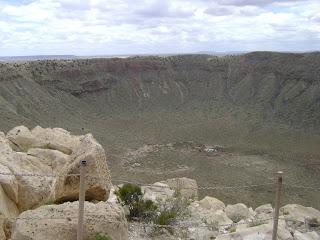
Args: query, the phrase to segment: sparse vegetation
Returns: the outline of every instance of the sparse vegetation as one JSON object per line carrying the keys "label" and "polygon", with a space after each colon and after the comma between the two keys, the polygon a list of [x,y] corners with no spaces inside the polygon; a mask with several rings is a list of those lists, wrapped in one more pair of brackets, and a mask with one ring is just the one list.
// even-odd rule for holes
{"label": "sparse vegetation", "polygon": [[237,227],[233,226],[229,228],[228,231],[229,233],[233,233],[236,232],[236,228]]}
{"label": "sparse vegetation", "polygon": [[143,219],[145,221],[150,221],[154,218],[157,207],[151,200],[143,200],[142,198],[142,194],[141,187],[137,185],[131,184],[124,184],[123,186],[119,188],[119,190],[115,192],[115,193],[122,204],[128,206],[129,210],[129,212],[128,219],[132,220],[136,219],[139,220]]}
{"label": "sparse vegetation", "polygon": [[219,229],[219,222],[217,221],[212,221],[208,222],[207,220],[204,220],[204,222],[208,227],[211,231],[218,231]]}
{"label": "sparse vegetation", "polygon": [[126,205],[128,205],[132,204],[140,199],[142,195],[141,187],[137,185],[131,184],[124,184],[123,186],[119,188],[119,190],[115,192],[115,193],[121,202],[122,202]]}
{"label": "sparse vegetation", "polygon": [[161,225],[168,225],[174,221],[177,216],[177,212],[173,209],[169,209],[171,210],[165,210],[161,211],[159,216],[155,219],[155,223]]}
{"label": "sparse vegetation", "polygon": [[94,238],[89,238],[85,240],[112,240],[109,236],[105,236],[105,235],[98,233],[100,234],[96,234]]}

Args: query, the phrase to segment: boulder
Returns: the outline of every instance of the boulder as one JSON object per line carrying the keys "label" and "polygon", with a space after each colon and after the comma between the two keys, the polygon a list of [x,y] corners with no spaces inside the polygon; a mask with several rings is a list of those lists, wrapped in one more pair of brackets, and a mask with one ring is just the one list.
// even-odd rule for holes
{"label": "boulder", "polygon": [[186,239],[199,240],[210,240],[215,239],[218,235],[219,234],[218,231],[212,231],[206,228],[200,227],[190,227],[192,228],[188,228],[188,238]]}
{"label": "boulder", "polygon": [[265,204],[260,206],[255,209],[255,219],[261,220],[268,219],[272,218],[273,216],[273,209],[271,204]]}
{"label": "boulder", "polygon": [[[272,224],[264,224],[257,226],[253,227],[240,229],[235,232],[227,234],[220,235],[215,239],[218,240],[270,240],[272,237]],[[278,240],[293,240],[291,233],[282,226],[279,225],[277,237]]]}
{"label": "boulder", "polygon": [[19,212],[17,207],[15,203],[10,199],[8,197],[3,189],[1,185],[0,186],[0,239],[3,240],[7,239],[6,236],[6,218],[14,218],[18,216]]}
{"label": "boulder", "polygon": [[280,212],[286,220],[290,221],[294,221],[299,222],[304,224],[307,220],[313,220],[315,223],[318,222],[320,227],[320,211],[311,207],[306,207],[301,205],[295,204],[289,204],[287,205],[286,205],[280,209]]}
{"label": "boulder", "polygon": [[61,128],[43,128],[39,126],[37,126],[31,131],[34,137],[44,145],[43,147],[48,149],[57,150],[66,154],[70,155],[77,146],[79,146],[80,142],[81,136],[78,136],[72,135],[67,131]]}
{"label": "boulder", "polygon": [[225,212],[223,210],[219,210],[213,213],[207,213],[206,215],[207,217],[202,219],[210,225],[214,226],[229,225],[230,225],[234,222],[230,219],[229,219]]}
{"label": "boulder", "polygon": [[[79,174],[79,162],[83,160],[87,160],[86,173],[86,196],[87,200],[107,200],[111,186],[110,174],[107,165],[105,152],[101,145],[95,140],[91,134],[83,136],[74,136],[62,129],[58,128],[46,128],[37,127],[30,131],[29,129],[23,126],[19,126],[9,131],[6,137],[3,133],[0,133],[0,172],[19,175],[0,175],[0,183],[8,198],[12,200],[16,205],[20,212],[33,208],[48,202],[61,202],[78,199],[79,191],[79,176],[74,176]],[[69,174],[75,174],[72,176],[65,176]],[[49,175],[48,178],[41,175]]]}
{"label": "boulder", "polygon": [[34,138],[34,137],[31,132],[27,127],[23,126],[17,126],[8,132],[6,138],[9,140],[13,150],[18,151],[23,151],[23,152],[27,150],[32,146],[36,146],[38,140]]}
{"label": "boulder", "polygon": [[201,207],[205,209],[210,210],[213,212],[217,211],[218,210],[224,210],[225,208],[225,204],[221,201],[213,197],[206,196],[206,197],[199,201],[200,208]]}
{"label": "boulder", "polygon": [[157,202],[164,202],[174,197],[175,191],[171,189],[168,185],[162,182],[158,182],[151,185],[146,186],[142,186],[143,198],[145,200],[151,200]]}
{"label": "boulder", "polygon": [[[0,184],[6,194],[11,200],[17,204],[18,202],[18,191],[19,186],[18,181],[14,175],[4,175],[0,174]],[[1,163],[1,156],[0,158],[0,172],[3,173],[11,173],[10,169],[6,166]]]}
{"label": "boulder", "polygon": [[294,238],[292,239],[297,240],[318,240],[320,239],[320,235],[318,235],[315,231],[311,232],[302,233],[298,231],[295,231],[294,234]]}
{"label": "boulder", "polygon": [[[62,152],[56,150],[44,149],[49,145],[44,143],[46,140],[46,143],[50,142],[50,134],[46,133],[46,139],[33,133],[35,130],[43,133],[56,131],[56,135],[62,131],[58,130],[51,130],[38,127],[31,131],[27,128],[23,126],[19,126],[9,131],[5,139],[3,132],[0,137],[1,152],[0,159],[0,168],[1,172],[12,174],[23,174],[21,175],[0,175],[0,182],[8,197],[14,201],[20,212],[37,206],[48,201],[48,197],[51,193],[52,183],[54,182],[54,178],[50,177],[40,177],[37,175],[48,175],[57,174],[56,167],[62,164],[62,159],[67,160],[67,159]],[[63,133],[67,136],[69,134]],[[30,176],[33,174],[37,176]]]}
{"label": "boulder", "polygon": [[43,203],[47,202],[48,196],[50,196],[52,185],[54,178],[50,177],[40,177],[36,175],[41,175],[52,174],[52,169],[49,165],[44,164],[36,157],[30,156],[25,153],[21,152],[14,152],[11,156],[13,161],[10,165],[10,169],[12,173],[23,174],[20,176],[14,176],[18,184],[18,200],[17,205],[20,212],[29,209],[33,208]]}
{"label": "boulder", "polygon": [[257,214],[265,213],[266,214],[271,214],[273,213],[273,209],[271,204],[264,204],[266,205],[262,205],[256,208],[255,211]]}
{"label": "boulder", "polygon": [[198,186],[196,181],[192,179],[184,177],[180,178],[175,178],[162,181],[162,183],[167,184],[170,188],[174,190],[178,196],[189,199],[195,199],[195,201],[198,197]]}
{"label": "boulder", "polygon": [[36,148],[32,148],[27,151],[27,155],[32,156],[38,158],[40,162],[52,168],[52,172],[54,173],[58,173],[65,164],[70,161],[70,156],[64,153],[57,150],[46,149]]}
{"label": "boulder", "polygon": [[42,178],[30,176],[17,176],[13,174],[43,174],[52,173],[52,168],[42,163],[40,159],[36,157],[30,156],[23,152],[16,152],[12,150],[8,140],[3,138],[3,134],[1,134],[0,140],[1,144],[0,165],[0,171],[5,174],[0,174],[0,183],[8,198],[10,198],[17,206],[20,212],[35,206],[46,199],[50,194],[50,183],[52,183],[52,179],[42,177]]}
{"label": "boulder", "polygon": [[9,198],[8,197],[3,189],[1,185],[0,186],[0,217],[6,217],[10,218],[18,216],[19,212],[17,207],[15,203]]}
{"label": "boulder", "polygon": [[7,133],[7,138],[10,142],[14,150],[17,151],[27,152],[28,149],[33,148],[41,148],[48,149],[57,150],[66,154],[70,155],[74,147],[79,145],[80,136],[73,136],[67,131],[63,129],[59,128],[43,128],[39,126],[36,127],[30,131],[29,129],[24,126],[19,126],[14,128]]}
{"label": "boulder", "polygon": [[[76,239],[78,217],[78,202],[69,202],[59,205],[45,205],[33,210],[29,210],[22,213],[19,218],[13,226],[11,240],[24,240],[28,239],[37,240],[71,240]],[[90,202],[85,202],[84,234],[85,238],[92,238],[97,234],[108,236],[113,240],[124,240],[128,239],[128,228],[126,219],[123,210],[119,205],[111,203],[101,202],[95,204]]]}
{"label": "boulder", "polygon": [[225,209],[226,214],[232,221],[236,223],[240,221],[240,220],[244,220],[248,218],[249,216],[249,209],[246,205],[242,203],[238,203],[238,204],[231,205],[227,205],[227,206]]}
{"label": "boulder", "polygon": [[52,199],[56,202],[61,202],[77,200],[79,195],[79,175],[67,176],[65,175],[80,174],[80,161],[87,161],[86,168],[86,176],[85,180],[86,184],[86,200],[94,200],[105,201],[108,199],[110,190],[112,185],[109,171],[107,165],[105,152],[102,146],[95,140],[91,134],[88,134],[80,139],[80,144],[74,148],[73,152],[70,157],[70,161],[59,171],[60,176],[56,180],[54,187],[53,186]]}
{"label": "boulder", "polygon": [[234,222],[232,220],[228,218],[223,209],[211,208],[203,208],[198,201],[194,201],[196,202],[191,203],[189,207],[188,208],[190,215],[189,224],[194,225],[200,225],[203,223],[212,225],[213,227],[217,227],[220,225],[226,225],[231,224]]}
{"label": "boulder", "polygon": [[181,230],[180,231],[180,239],[206,240],[213,239],[219,234],[219,230],[224,227],[233,223],[231,219],[229,219],[223,210],[212,211],[212,210],[204,208],[200,206],[199,201],[195,201],[190,204],[187,208],[188,214],[187,218],[178,219],[177,225],[188,226],[187,228],[178,229],[177,231]]}

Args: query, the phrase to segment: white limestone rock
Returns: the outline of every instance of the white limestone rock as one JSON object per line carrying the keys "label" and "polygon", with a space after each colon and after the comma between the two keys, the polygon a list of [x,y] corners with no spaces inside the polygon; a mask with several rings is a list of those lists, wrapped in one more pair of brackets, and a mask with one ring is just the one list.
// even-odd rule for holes
{"label": "white limestone rock", "polygon": [[[72,240],[76,238],[78,219],[78,202],[69,202],[59,205],[45,205],[33,210],[29,210],[22,213],[12,229],[11,240],[24,240],[28,239],[37,240]],[[97,234],[101,234],[109,237],[114,240],[128,240],[128,228],[126,219],[122,208],[116,204],[101,202],[95,204],[90,202],[85,202],[84,234],[85,238],[92,238]]]}
{"label": "white limestone rock", "polygon": [[245,204],[241,203],[236,203],[238,204],[231,205],[227,205],[227,206],[225,209],[226,214],[232,221],[236,223],[240,221],[240,220],[244,220],[248,218],[250,213],[249,210],[249,209]]}
{"label": "white limestone rock", "polygon": [[218,210],[224,210],[225,208],[225,204],[221,201],[213,197],[206,196],[206,197],[199,201],[199,205],[203,208],[211,211],[214,212]]}

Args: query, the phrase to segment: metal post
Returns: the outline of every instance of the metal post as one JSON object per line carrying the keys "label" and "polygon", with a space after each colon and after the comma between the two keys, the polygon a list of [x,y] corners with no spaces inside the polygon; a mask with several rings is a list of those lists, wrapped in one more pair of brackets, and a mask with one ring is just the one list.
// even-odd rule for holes
{"label": "metal post", "polygon": [[278,223],[279,215],[280,206],[280,202],[282,187],[282,177],[283,173],[284,172],[280,171],[276,174],[278,175],[277,180],[277,185],[276,196],[275,203],[274,218],[273,229],[272,240],[277,240]]}
{"label": "metal post", "polygon": [[77,240],[83,240],[83,226],[84,210],[85,192],[85,169],[87,162],[85,161],[81,161],[80,164],[80,173],[79,200],[79,204],[78,221],[77,236]]}

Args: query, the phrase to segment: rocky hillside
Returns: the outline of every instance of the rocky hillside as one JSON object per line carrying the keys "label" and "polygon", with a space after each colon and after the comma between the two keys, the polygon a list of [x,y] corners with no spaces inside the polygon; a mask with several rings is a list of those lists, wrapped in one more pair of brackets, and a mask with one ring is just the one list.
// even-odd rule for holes
{"label": "rocky hillside", "polygon": [[112,115],[153,110],[157,111],[164,110],[180,111],[198,109],[208,112],[218,112],[215,107],[219,106],[221,110],[230,111],[236,116],[243,112],[245,116],[239,116],[245,119],[254,117],[262,125],[278,120],[290,126],[308,128],[319,129],[320,123],[320,114],[318,110],[320,105],[320,53],[292,54],[264,52],[256,52],[238,56],[217,57],[206,55],[195,55],[164,57],[141,57],[122,59],[58,60],[11,63],[0,63],[0,93],[1,123],[7,128],[13,127],[16,122],[35,123],[61,122],[61,118],[77,119],[79,115],[88,113]]}
{"label": "rocky hillside", "polygon": [[[162,57],[141,57],[102,59],[47,60],[24,62],[0,62],[0,131],[8,131],[15,126],[24,125],[30,128],[40,125],[46,127],[61,127],[81,136],[91,131],[110,155],[108,162],[113,176],[147,182],[182,176],[186,176],[196,179],[201,185],[210,184],[227,185],[269,182],[275,172],[281,170],[285,172],[286,181],[296,185],[317,186],[320,180],[319,176],[320,152],[318,144],[320,140],[320,53],[293,54],[265,52],[256,52],[247,54],[234,56],[189,55]],[[315,199],[320,196],[315,192],[301,193],[291,190],[287,200],[306,205],[319,206]],[[241,202],[252,205],[268,202],[273,196],[266,191],[241,194]],[[239,201],[239,194],[231,192],[200,192],[202,196],[212,194],[227,202]],[[195,146],[209,146],[221,145],[225,151],[217,154],[208,154],[196,150]],[[254,201],[250,194],[256,195]]]}

